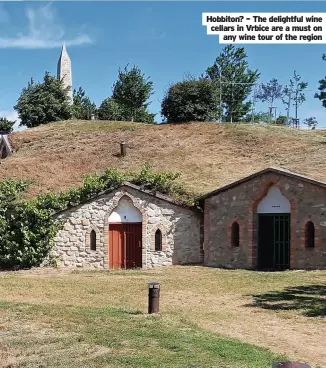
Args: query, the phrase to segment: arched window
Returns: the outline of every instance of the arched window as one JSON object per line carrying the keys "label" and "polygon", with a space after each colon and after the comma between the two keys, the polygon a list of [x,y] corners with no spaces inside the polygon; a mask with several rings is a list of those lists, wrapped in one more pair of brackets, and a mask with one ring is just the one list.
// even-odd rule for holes
{"label": "arched window", "polygon": [[155,251],[162,251],[162,233],[160,229],[157,229],[155,233]]}
{"label": "arched window", "polygon": [[96,251],[96,233],[93,229],[90,233],[90,250]]}
{"label": "arched window", "polygon": [[233,222],[231,230],[231,245],[234,247],[239,247],[239,224],[237,222]]}
{"label": "arched window", "polygon": [[313,222],[309,221],[308,221],[305,228],[305,244],[306,248],[314,248],[315,246],[315,228]]}

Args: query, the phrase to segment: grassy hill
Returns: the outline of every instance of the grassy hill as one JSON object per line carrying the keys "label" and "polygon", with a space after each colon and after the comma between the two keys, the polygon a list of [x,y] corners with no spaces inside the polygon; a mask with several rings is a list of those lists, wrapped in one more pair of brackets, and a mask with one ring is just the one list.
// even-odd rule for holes
{"label": "grassy hill", "polygon": [[[326,131],[302,131],[289,128],[243,124],[228,124],[198,123],[171,125],[149,125],[134,123],[119,123],[99,121],[67,121],[47,125],[12,134],[11,139],[15,151],[14,155],[0,162],[0,178],[11,177],[36,180],[29,192],[29,196],[48,191],[59,191],[80,185],[83,174],[101,171],[108,167],[115,167],[121,170],[136,170],[148,162],[152,163],[155,170],[177,171],[182,173],[181,179],[186,188],[198,194],[204,193],[243,177],[255,171],[271,166],[277,166],[326,181]],[[119,143],[124,141],[127,145],[127,156],[123,158],[118,157]]]}

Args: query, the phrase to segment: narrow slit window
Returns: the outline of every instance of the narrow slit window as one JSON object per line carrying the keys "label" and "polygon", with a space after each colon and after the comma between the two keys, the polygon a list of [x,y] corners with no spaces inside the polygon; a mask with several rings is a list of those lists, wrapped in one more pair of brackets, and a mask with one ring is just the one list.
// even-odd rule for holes
{"label": "narrow slit window", "polygon": [[234,247],[239,247],[239,231],[240,233],[239,224],[237,222],[233,222],[231,230],[231,245]]}
{"label": "narrow slit window", "polygon": [[90,233],[90,250],[96,251],[96,233],[93,229]]}
{"label": "narrow slit window", "polygon": [[162,234],[161,230],[157,229],[155,233],[155,251],[162,251]]}
{"label": "narrow slit window", "polygon": [[310,221],[306,223],[305,234],[306,248],[314,248],[315,246],[315,227],[313,223],[313,222]]}

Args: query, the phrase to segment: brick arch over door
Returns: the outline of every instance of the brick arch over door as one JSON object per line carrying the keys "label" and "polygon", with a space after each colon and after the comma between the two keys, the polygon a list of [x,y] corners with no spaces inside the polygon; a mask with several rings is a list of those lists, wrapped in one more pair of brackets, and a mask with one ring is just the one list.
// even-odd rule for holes
{"label": "brick arch over door", "polygon": [[288,197],[283,187],[279,183],[279,179],[275,178],[270,180],[262,185],[261,189],[258,195],[251,200],[249,215],[248,220],[248,264],[249,268],[256,268],[258,260],[258,220],[257,209],[260,202],[267,194],[269,190],[272,186],[277,186],[280,190],[281,194],[290,202],[291,206],[291,213],[290,211],[291,219],[291,228],[290,251],[290,267],[294,263],[295,245],[295,239],[296,233],[295,229],[296,219],[296,214],[295,210],[296,206],[294,200]]}
{"label": "brick arch over door", "polygon": [[136,198],[126,191],[122,191],[122,192],[115,196],[110,206],[109,207],[104,219],[104,268],[107,269],[109,268],[109,225],[109,218],[111,214],[118,205],[121,198],[126,197],[131,200],[135,208],[136,208],[141,212],[142,218],[142,267],[146,269],[147,261],[146,243],[147,225],[147,216],[146,212],[144,208],[140,206]]}

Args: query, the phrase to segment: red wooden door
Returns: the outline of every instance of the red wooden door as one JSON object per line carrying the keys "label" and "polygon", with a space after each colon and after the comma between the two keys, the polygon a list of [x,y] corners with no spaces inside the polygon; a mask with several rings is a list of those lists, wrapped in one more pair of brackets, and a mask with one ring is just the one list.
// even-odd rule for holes
{"label": "red wooden door", "polygon": [[124,268],[124,257],[123,234],[123,224],[110,224],[109,229],[109,268],[112,269],[117,269]]}
{"label": "red wooden door", "polygon": [[109,224],[109,268],[115,269],[126,268],[133,268],[142,267],[142,223],[127,223],[123,224]]}
{"label": "red wooden door", "polygon": [[134,223],[126,223],[124,231],[125,231],[126,251],[126,268],[135,268],[142,267],[142,224]]}

